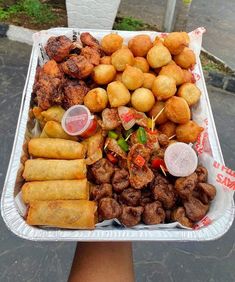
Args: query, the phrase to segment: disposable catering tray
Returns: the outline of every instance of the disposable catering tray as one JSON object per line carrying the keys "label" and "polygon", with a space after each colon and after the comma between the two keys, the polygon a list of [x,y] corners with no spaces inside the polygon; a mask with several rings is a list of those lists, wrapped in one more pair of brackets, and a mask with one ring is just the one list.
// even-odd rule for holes
{"label": "disposable catering tray", "polygon": [[[17,127],[12,151],[1,199],[1,210],[2,216],[7,226],[13,233],[22,238],[30,240],[41,241],[206,241],[215,239],[220,237],[227,232],[232,224],[234,216],[234,210],[233,191],[220,185],[211,179],[209,174],[209,179],[216,187],[218,200],[215,200],[215,204],[212,203],[212,214],[204,220],[198,229],[186,229],[164,225],[159,228],[125,228],[113,225],[109,226],[99,227],[94,230],[64,230],[56,228],[45,228],[35,227],[28,225],[20,213],[15,201],[15,196],[20,192],[20,187],[22,168],[21,164],[25,142],[28,137],[27,132],[29,131],[30,121],[29,111],[31,102],[31,95],[37,66],[42,58],[42,47],[50,36],[57,35],[70,34],[71,38],[85,31],[89,32],[99,40],[106,34],[112,32],[116,32],[122,36],[127,43],[129,38],[140,33],[149,34],[153,40],[156,35],[165,36],[156,32],[140,32],[93,30],[83,30],[67,28],[56,28],[34,34],[34,44],[32,50],[25,86],[23,91],[21,104]],[[197,145],[198,152],[202,151],[209,152],[214,161],[223,166],[224,162],[216,130],[200,61],[199,56],[203,29],[200,28],[189,34],[192,42],[190,46],[196,53],[197,61],[196,67],[194,71],[196,82],[202,93],[199,105],[193,111],[193,118],[195,117],[198,123],[206,127],[205,134],[201,141]],[[208,168],[209,161],[205,161],[204,164],[210,172],[212,167]],[[213,216],[213,211],[220,210],[220,212]],[[200,160],[203,162],[204,157]]]}

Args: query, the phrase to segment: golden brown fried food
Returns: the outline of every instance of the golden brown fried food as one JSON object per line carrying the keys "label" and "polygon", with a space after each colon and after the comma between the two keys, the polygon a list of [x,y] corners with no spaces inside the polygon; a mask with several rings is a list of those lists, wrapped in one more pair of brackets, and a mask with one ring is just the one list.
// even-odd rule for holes
{"label": "golden brown fried food", "polygon": [[191,228],[193,227],[193,222],[187,217],[186,216],[184,207],[179,207],[177,208],[171,212],[171,219],[174,223],[176,221],[185,226]]}
{"label": "golden brown fried food", "polygon": [[187,46],[188,46],[190,42],[190,38],[187,32],[181,32],[181,36],[185,36],[184,37],[186,41]]}
{"label": "golden brown fried food", "polygon": [[144,73],[144,81],[142,86],[145,88],[147,88],[151,90],[152,88],[153,82],[156,77],[153,73]]}
{"label": "golden brown fried food", "polygon": [[193,51],[194,50],[188,49],[190,48],[185,47],[182,52],[177,55],[176,54],[173,58],[176,63],[176,64],[185,69],[187,69],[193,67],[196,63],[196,57]]}
{"label": "golden brown fried food", "polygon": [[157,44],[163,45],[164,40],[165,39],[158,36],[156,36],[153,42],[153,45],[159,45]]}
{"label": "golden brown fried food", "polygon": [[43,117],[45,121],[55,121],[60,123],[62,119],[65,112],[65,110],[60,106],[53,106],[51,107],[45,111],[41,112],[41,116]]}
{"label": "golden brown fried food", "polygon": [[185,83],[179,87],[177,94],[178,96],[184,98],[190,107],[191,106],[195,104],[199,101],[201,95],[201,91],[200,90],[195,84],[191,83]]}
{"label": "golden brown fried food", "polygon": [[111,56],[102,56],[104,57],[100,58],[100,64],[106,64],[111,65]]}
{"label": "golden brown fried food", "polygon": [[165,100],[173,96],[176,92],[177,91],[176,84],[175,80],[172,77],[164,75],[160,75],[156,77],[153,82],[152,89],[153,93],[158,100]]}
{"label": "golden brown fried food", "polygon": [[189,71],[185,69],[182,69],[184,76],[184,83],[188,83],[186,82],[193,83],[194,81],[193,74]]}
{"label": "golden brown fried food", "polygon": [[81,41],[84,46],[88,46],[95,49],[100,50],[101,50],[101,47],[98,40],[91,35],[91,34],[87,32],[83,32],[82,34],[81,32],[80,39]]}
{"label": "golden brown fried food", "polygon": [[134,60],[134,64],[133,66],[140,69],[143,73],[147,73],[149,70],[149,65],[146,59],[142,57],[135,57]]}
{"label": "golden brown fried food", "polygon": [[61,64],[62,70],[68,75],[74,78],[82,79],[85,78],[90,75],[94,67],[84,56],[78,55],[73,55],[67,60]]}
{"label": "golden brown fried food", "polygon": [[169,33],[164,39],[164,44],[168,49],[172,55],[178,55],[179,53],[183,51],[184,47],[188,46],[188,40],[185,35],[185,33],[182,34],[182,32],[171,32],[173,33]]}
{"label": "golden brown fried food", "polygon": [[129,39],[128,46],[130,50],[131,50],[135,57],[136,56],[145,57],[147,53],[152,46],[151,38],[147,35],[141,34],[143,35],[139,35],[135,36],[130,40]]}
{"label": "golden brown fried food", "polygon": [[50,59],[54,59],[56,62],[60,62],[68,56],[72,46],[72,41],[67,37],[62,35],[62,36],[55,37],[51,37],[49,38],[45,47],[46,52]]}
{"label": "golden brown fried food", "polygon": [[155,102],[155,99],[153,94],[152,91],[146,88],[137,88],[133,93],[131,99],[131,103],[134,108],[138,111],[142,112],[146,112],[150,111],[153,106]]}
{"label": "golden brown fried food", "polygon": [[100,57],[99,51],[97,49],[89,47],[90,46],[86,46],[86,47],[81,49],[81,51],[80,55],[85,57],[90,63],[96,66],[99,65]]}
{"label": "golden brown fried food", "polygon": [[84,99],[84,105],[89,108],[90,111],[93,112],[100,112],[104,109],[106,108],[108,101],[106,90],[102,88],[94,88],[88,92]]}
{"label": "golden brown fried food", "polygon": [[83,104],[84,98],[87,93],[89,90],[90,89],[86,86],[85,82],[76,80],[71,80],[67,79],[65,84],[64,87],[64,96],[63,105],[65,109],[67,109],[74,105],[76,105]]}
{"label": "golden brown fried food", "polygon": [[63,75],[58,65],[55,60],[49,60],[43,65],[38,74],[38,79],[46,75],[52,77],[62,78],[63,76]]}
{"label": "golden brown fried food", "polygon": [[115,77],[115,81],[121,81],[122,83],[122,76],[123,72],[117,72]]}
{"label": "golden brown fried food", "polygon": [[109,102],[112,108],[113,107],[117,107],[127,105],[125,104],[129,103],[131,96],[129,91],[123,83],[119,81],[114,81],[110,83],[109,83],[107,87],[107,91]]}
{"label": "golden brown fried food", "polygon": [[184,124],[176,126],[176,136],[178,141],[188,143],[195,143],[200,133],[204,130],[203,127],[201,127],[195,122],[191,120],[190,121]]}
{"label": "golden brown fried food", "polygon": [[165,66],[160,70],[159,75],[165,75],[173,78],[174,80],[175,78],[176,84],[177,86],[182,84],[184,81],[184,75],[183,71],[179,66],[172,64]]}
{"label": "golden brown fried food", "polygon": [[109,83],[109,82],[113,81],[115,76],[116,76],[116,71],[113,65],[103,64],[101,64],[95,67],[94,67],[93,71],[92,76],[95,82],[100,85],[104,85]]}
{"label": "golden brown fried food", "polygon": [[121,48],[123,49],[119,49],[112,54],[111,56],[111,60],[112,64],[118,72],[119,71],[124,71],[127,65],[133,65],[134,63],[134,57],[131,51],[127,48]]}
{"label": "golden brown fried food", "polygon": [[191,116],[190,109],[187,103],[183,98],[174,96],[172,97],[166,101],[166,105],[165,109],[168,119],[176,123],[182,124],[187,123],[190,119]]}
{"label": "golden brown fried food", "polygon": [[171,60],[171,55],[168,49],[164,46],[160,44],[154,46],[148,51],[147,56],[147,60],[149,64],[152,68],[158,68],[168,64]]}
{"label": "golden brown fried food", "polygon": [[110,55],[114,52],[121,48],[122,47],[123,39],[120,35],[113,33],[106,35],[102,38],[101,42],[101,46],[103,50],[106,54]]}
{"label": "golden brown fried food", "polygon": [[122,75],[122,81],[129,90],[134,90],[142,86],[144,80],[144,76],[142,71],[138,68],[130,66],[127,66]]}
{"label": "golden brown fried food", "polygon": [[161,132],[162,133],[168,136],[168,138],[173,136],[174,135],[175,135],[176,130],[176,126],[177,126],[174,122],[170,121],[168,121],[165,123],[160,125],[159,129]]}
{"label": "golden brown fried food", "polygon": [[[157,101],[152,108],[149,113],[148,112],[149,117],[154,118],[158,116],[158,117],[155,121],[156,124],[162,124],[167,122],[168,120],[167,116],[166,115],[165,110],[163,110],[165,107],[165,103],[162,101]],[[160,115],[159,116],[157,115],[161,112],[159,111],[162,111]]]}

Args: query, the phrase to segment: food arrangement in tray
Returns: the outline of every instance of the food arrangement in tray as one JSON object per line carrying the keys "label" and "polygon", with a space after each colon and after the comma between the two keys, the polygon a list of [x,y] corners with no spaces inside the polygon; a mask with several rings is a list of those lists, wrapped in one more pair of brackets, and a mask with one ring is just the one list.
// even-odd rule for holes
{"label": "food arrangement in tray", "polygon": [[196,63],[196,56],[189,46],[189,35],[184,32],[175,32],[161,37],[157,36],[153,42],[147,34],[134,35],[125,46],[120,35],[113,33],[104,36],[100,42],[89,33],[83,32],[75,42],[64,36],[51,36],[44,47],[49,60],[37,70],[33,90],[34,103],[30,111],[41,131],[28,142],[29,159],[24,163],[22,195],[24,201],[28,206],[26,220],[28,224],[33,225],[75,229],[93,229],[97,223],[114,219],[125,227],[132,227],[141,223],[152,225],[163,223],[178,222],[183,226],[191,228],[206,215],[210,207],[210,203],[216,195],[216,188],[207,182],[208,170],[198,163],[198,158],[192,146],[204,129],[192,120],[191,107],[198,103],[201,93],[195,82],[191,69]]}

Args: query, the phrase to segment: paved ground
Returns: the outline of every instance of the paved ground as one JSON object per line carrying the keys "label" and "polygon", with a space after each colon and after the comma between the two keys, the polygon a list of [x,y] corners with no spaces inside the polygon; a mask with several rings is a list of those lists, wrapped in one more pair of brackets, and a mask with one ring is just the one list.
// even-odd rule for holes
{"label": "paved ground", "polygon": [[[235,224],[223,238],[213,242],[201,243],[134,243],[134,257],[137,282],[168,282],[172,281],[179,282],[209,282],[228,282],[235,281],[235,270],[234,266],[235,256]],[[15,281],[20,282],[65,282],[69,272],[75,246],[75,243],[41,243],[25,241],[14,236],[6,228],[2,220],[0,220],[0,281],[9,282]],[[31,48],[27,45],[13,42],[6,39],[0,39],[0,117],[0,186],[2,188],[11,151],[23,87]],[[234,106],[235,96],[221,91],[215,88],[208,87],[217,127],[226,163],[230,167],[235,168],[235,160],[234,125],[235,111]]]}
{"label": "paved ground", "polygon": [[[194,29],[199,26],[204,26],[207,30],[203,40],[203,47],[223,60],[235,70],[235,55],[234,51],[235,39],[235,2],[230,0],[215,0],[211,1],[199,0],[193,0],[191,7],[187,30],[189,31]],[[142,19],[147,23],[154,24],[161,29],[164,15],[165,7],[167,1],[161,0],[150,0],[146,1],[138,0],[122,0],[119,9],[120,15],[133,16],[137,18]]]}

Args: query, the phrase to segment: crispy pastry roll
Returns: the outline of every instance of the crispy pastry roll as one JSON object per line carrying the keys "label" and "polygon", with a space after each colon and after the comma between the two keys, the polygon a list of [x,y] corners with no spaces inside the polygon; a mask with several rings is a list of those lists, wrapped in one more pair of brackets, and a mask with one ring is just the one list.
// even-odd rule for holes
{"label": "crispy pastry roll", "polygon": [[73,229],[94,229],[97,220],[97,216],[96,212],[97,208],[96,203],[92,201],[82,200],[57,200],[55,201],[35,201],[31,202],[26,221],[30,225],[44,225],[48,226],[64,228]]}
{"label": "crispy pastry roll", "polygon": [[82,179],[80,180],[62,180],[40,181],[28,182],[23,185],[22,189],[22,193],[23,199],[25,203],[29,203],[36,200],[41,200],[39,201],[46,200],[89,200],[89,187],[87,179]]}
{"label": "crispy pastry roll", "polygon": [[23,178],[27,181],[31,181],[52,180],[64,180],[81,179],[86,178],[86,170],[87,172],[85,161],[84,159],[78,160],[52,160],[36,159],[26,160],[23,174]]}
{"label": "crispy pastry roll", "polygon": [[49,158],[62,159],[80,159],[85,157],[85,153],[86,149],[83,145],[75,141],[55,138],[34,138],[30,140],[28,144],[28,148],[29,154],[35,157]]}
{"label": "crispy pastry roll", "polygon": [[50,137],[51,138],[58,138],[70,140],[75,140],[76,142],[77,138],[75,136],[71,136],[66,133],[63,129],[60,123],[59,123],[55,121],[48,121],[45,125],[42,132],[40,136],[40,138]]}

